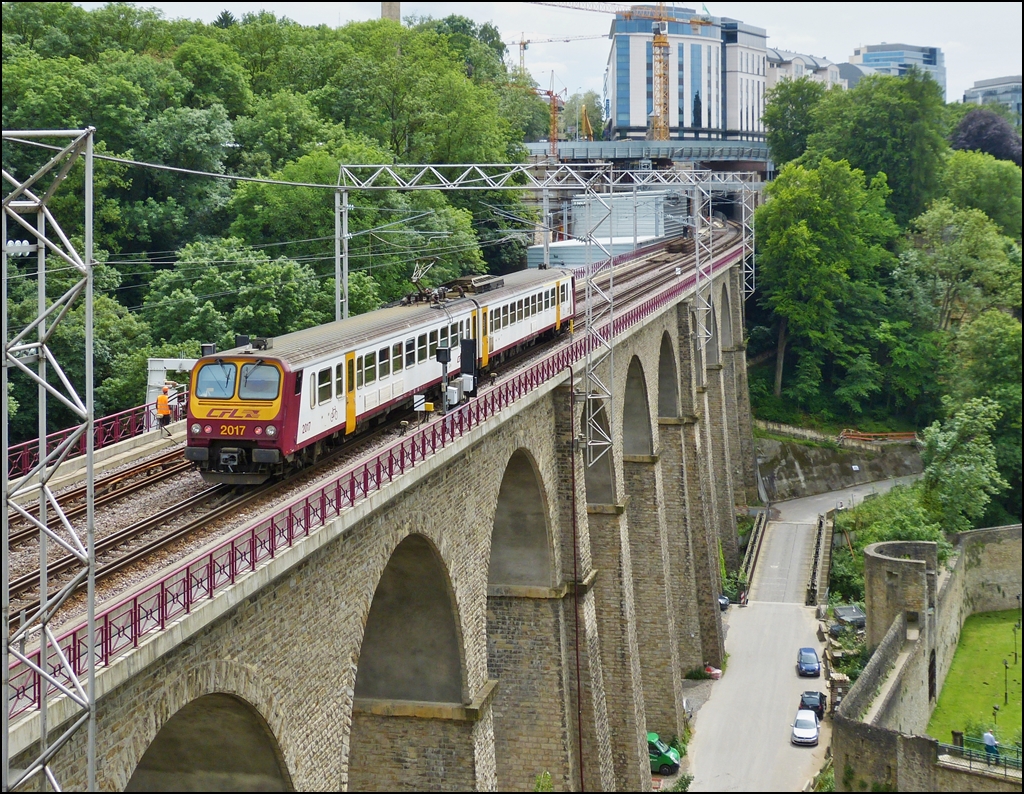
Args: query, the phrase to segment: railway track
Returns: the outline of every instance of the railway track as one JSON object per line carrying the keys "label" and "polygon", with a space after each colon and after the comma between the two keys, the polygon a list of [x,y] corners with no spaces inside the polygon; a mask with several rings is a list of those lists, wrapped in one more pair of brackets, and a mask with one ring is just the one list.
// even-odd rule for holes
{"label": "railway track", "polygon": [[[336,463],[348,461],[382,438],[400,433],[417,414],[408,411],[394,413],[376,428],[329,451],[314,464],[283,480],[252,489],[225,499],[237,486],[217,485],[114,533],[95,543],[97,559],[96,580],[100,581],[140,563],[160,551],[195,534],[261,500],[300,486],[305,479]],[[678,255],[658,250],[616,273],[616,302],[625,307],[655,290],[693,272],[692,258],[680,268]],[[191,466],[175,452],[97,482],[97,491],[103,483],[105,501],[120,499],[154,482],[151,478],[139,484],[120,485],[157,465],[162,469],[155,477],[168,478]],[[12,609],[29,615],[39,608],[39,599],[27,600],[33,589],[39,586],[39,573],[37,569],[10,582]],[[496,367],[497,379],[513,372],[566,341],[560,338],[530,348],[522,354]],[[48,578],[61,577],[80,564],[75,558],[68,556],[47,564]],[[225,500],[200,515],[161,532],[168,523],[219,499]],[[735,231],[727,231],[716,237],[716,249],[732,248],[738,235]],[[29,536],[38,536],[38,529],[30,528],[11,536],[12,544]],[[80,493],[61,496],[69,501],[84,498],[84,489]],[[157,531],[159,536],[135,545],[136,540]],[[123,546],[135,546],[118,556],[114,554]],[[576,296],[582,301],[584,289],[581,284]],[[47,588],[52,595],[60,590],[58,585]],[[652,265],[658,271],[652,276]]]}
{"label": "railway track", "polygon": [[[140,464],[97,480],[94,485],[94,503],[96,507],[114,503],[153,485],[190,470],[192,464],[185,460],[181,450],[176,450]],[[86,488],[82,486],[61,494],[56,498],[69,522],[86,514]],[[21,514],[20,510],[15,509],[10,512],[12,527],[8,542],[10,548],[27,540],[38,539],[39,529]],[[32,504],[22,509],[37,521],[39,514],[38,504]],[[56,522],[47,524],[54,531],[61,525]]]}

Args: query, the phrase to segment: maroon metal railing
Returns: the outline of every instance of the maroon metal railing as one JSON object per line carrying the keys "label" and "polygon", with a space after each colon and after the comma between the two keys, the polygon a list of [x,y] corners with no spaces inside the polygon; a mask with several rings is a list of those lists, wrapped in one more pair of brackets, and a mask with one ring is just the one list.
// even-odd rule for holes
{"label": "maroon metal railing", "polygon": [[[268,518],[241,531],[201,557],[188,561],[151,585],[104,610],[96,618],[96,660],[105,667],[123,653],[138,646],[142,638],[162,630],[191,611],[194,604],[212,599],[219,590],[232,584],[341,513],[400,477],[430,456],[511,405],[586,356],[592,345],[593,336],[583,337],[444,416],[400,439],[370,460],[350,468],[319,489],[292,502]],[[11,699],[8,710],[12,718],[38,707],[42,696],[38,650],[28,656],[32,664],[17,662],[10,666]],[[695,284],[695,273],[654,297],[614,318],[613,336],[620,333],[669,304]],[[59,636],[57,645],[76,671],[83,671],[87,644],[87,627],[84,623]],[[742,255],[741,247],[727,252],[714,264],[713,272],[730,265]],[[51,650],[50,657],[57,660],[57,650]],[[60,665],[50,664],[52,670],[63,669]],[[59,691],[52,683],[47,692]],[[69,679],[60,683],[69,688]]]}
{"label": "maroon metal railing", "polygon": [[[94,449],[98,450],[158,428],[155,402],[133,408],[95,420],[94,425]],[[14,479],[23,476],[39,463],[39,447],[38,438],[9,447],[7,455],[8,477]],[[47,435],[46,440],[46,456],[73,435],[77,428],[69,428]],[[182,397],[171,405],[172,421],[183,419],[186,413],[187,393],[182,392]],[[87,438],[84,433],[75,443],[67,458],[80,456],[86,454]]]}

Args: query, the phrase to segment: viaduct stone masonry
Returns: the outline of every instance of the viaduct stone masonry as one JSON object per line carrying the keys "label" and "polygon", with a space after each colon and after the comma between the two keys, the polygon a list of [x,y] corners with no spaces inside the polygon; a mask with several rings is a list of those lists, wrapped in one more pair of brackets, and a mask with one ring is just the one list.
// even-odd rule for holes
{"label": "viaduct stone masonry", "polygon": [[1017,594],[1021,592],[1021,525],[959,533],[949,568],[938,564],[936,544],[925,542],[889,542],[872,544],[865,548],[865,586],[868,647],[874,650],[870,661],[834,715],[832,746],[837,790],[960,791],[1020,791],[1020,779],[967,768],[943,758],[938,742],[950,743],[951,738],[923,736],[951,664],[965,619],[974,613],[1018,608]]}
{"label": "viaduct stone masonry", "polygon": [[[611,451],[589,468],[579,440],[588,407],[579,371],[555,378],[251,574],[98,673],[98,780],[102,790],[210,787],[271,790],[533,790],[537,775],[548,772],[556,789],[651,790],[645,734],[655,730],[667,740],[683,731],[682,682],[685,671],[706,662],[722,666],[723,634],[719,609],[719,551],[737,558],[735,508],[756,491],[742,339],[741,289],[731,269],[714,281],[714,331],[706,346],[696,333],[692,303],[684,300],[657,313],[616,342],[612,401],[600,410],[614,442]],[[54,759],[57,775],[69,789],[84,788],[84,732]],[[11,727],[12,767],[32,754],[33,713]],[[50,730],[69,711],[57,701],[50,708]],[[989,593],[981,582],[971,592]]]}

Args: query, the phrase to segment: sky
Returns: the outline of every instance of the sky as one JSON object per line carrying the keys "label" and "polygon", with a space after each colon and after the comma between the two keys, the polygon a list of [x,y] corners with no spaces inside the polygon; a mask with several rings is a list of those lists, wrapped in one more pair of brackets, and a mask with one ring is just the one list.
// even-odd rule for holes
{"label": "sky", "polygon": [[[838,63],[847,61],[856,46],[886,42],[940,47],[945,55],[947,74],[947,101],[961,101],[964,91],[979,80],[1022,73],[1022,6],[1021,2],[944,4],[930,3],[836,3],[704,2],[711,15],[729,17],[766,29],[770,47],[823,57]],[[464,15],[479,23],[491,22],[498,28],[509,47],[509,63],[519,64],[518,40],[608,34],[611,14],[556,8],[538,3],[453,3],[401,2],[401,17]],[[143,2],[137,5],[160,8],[168,18],[186,17],[211,22],[225,8],[236,16],[265,9],[305,25],[337,25],[380,17],[380,2],[203,2]],[[525,65],[542,88],[550,85],[553,72],[555,90],[567,89],[567,94],[592,90],[601,95],[610,42],[595,39],[552,43],[532,43],[526,51]],[[78,4],[90,9],[103,3],[85,2]],[[679,5],[700,9],[701,2]]]}

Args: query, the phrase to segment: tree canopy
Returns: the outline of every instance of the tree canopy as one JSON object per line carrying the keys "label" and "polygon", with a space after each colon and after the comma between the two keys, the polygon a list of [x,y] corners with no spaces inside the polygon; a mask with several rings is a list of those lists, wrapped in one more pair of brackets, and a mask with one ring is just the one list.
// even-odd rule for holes
{"label": "tree canopy", "polygon": [[807,140],[813,129],[813,110],[826,93],[822,83],[814,81],[808,76],[792,80],[780,80],[765,96],[765,108],[762,119],[767,131],[766,138],[772,158],[778,167],[801,156],[807,148]]}

